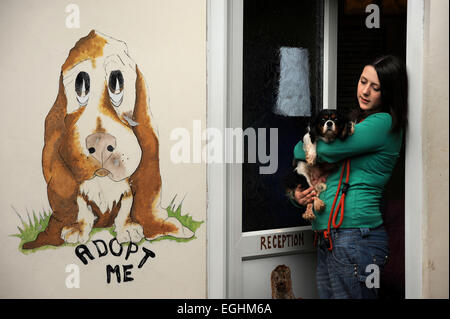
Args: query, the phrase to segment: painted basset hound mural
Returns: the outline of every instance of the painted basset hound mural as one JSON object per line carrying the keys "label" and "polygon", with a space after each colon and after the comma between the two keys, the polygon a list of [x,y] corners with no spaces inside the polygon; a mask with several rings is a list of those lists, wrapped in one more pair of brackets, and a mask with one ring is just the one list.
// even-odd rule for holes
{"label": "painted basset hound mural", "polygon": [[47,245],[59,246],[65,243],[84,243],[89,240],[89,235],[92,228],[114,227],[118,242],[138,242],[144,238],[149,240],[168,235],[179,238],[190,238],[195,234],[160,207],[161,178],[159,164],[159,143],[149,107],[148,91],[142,74],[128,54],[126,44],[93,30],[85,37],[80,39],[71,50],[61,69],[58,95],[45,120],[45,132],[42,165],[47,188],[47,193],[52,212],[48,225],[44,231],[40,232],[35,240],[24,244],[23,249],[32,249]]}

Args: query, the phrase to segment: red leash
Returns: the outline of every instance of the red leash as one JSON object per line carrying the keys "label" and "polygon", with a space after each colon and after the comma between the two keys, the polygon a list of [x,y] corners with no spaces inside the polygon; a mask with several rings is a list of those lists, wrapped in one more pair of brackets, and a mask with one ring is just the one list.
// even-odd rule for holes
{"label": "red leash", "polygon": [[[330,235],[331,227],[331,223],[335,229],[340,227],[343,221],[344,215],[344,207],[346,194],[349,188],[350,166],[350,159],[347,159],[343,164],[340,176],[339,182],[329,217],[327,230],[324,231],[324,238],[327,242],[328,250],[332,251],[333,247],[332,240]],[[344,173],[345,169],[347,169],[346,176],[346,181],[343,183],[342,194],[335,212],[334,210],[337,199],[339,195]],[[340,210],[341,212],[339,222],[336,226],[336,220]],[[314,247],[316,247],[317,239],[317,232],[314,241]],[[360,123],[365,120],[363,119],[358,122]]]}
{"label": "red leash", "polygon": [[[327,230],[324,233],[324,237],[327,242],[328,250],[332,251],[333,247],[332,240],[330,235],[331,227],[331,222],[335,230],[340,227],[343,221],[344,215],[344,206],[345,202],[346,194],[349,188],[350,166],[350,159],[347,159],[343,164],[342,168],[339,182],[329,217]],[[334,209],[339,194],[342,182],[345,169],[347,170],[346,175],[346,180],[343,184],[342,195],[338,205],[335,212]],[[341,212],[339,222],[336,226],[336,220],[340,210]],[[358,122],[361,123],[364,119]]]}
{"label": "red leash", "polygon": [[[332,206],[329,216],[328,225],[327,230],[324,231],[324,238],[327,242],[327,248],[331,251],[333,247],[331,238],[330,234],[331,228],[331,223],[335,229],[340,227],[343,221],[344,215],[344,206],[346,194],[348,190],[349,186],[348,181],[349,183],[350,167],[350,159],[347,159],[343,164],[338,185],[334,200]],[[346,180],[342,189],[342,195],[337,206],[336,210],[334,210],[340,191],[342,183],[344,172],[347,167]],[[316,231],[314,239],[314,247],[318,246],[317,245],[318,234]],[[341,212],[339,222],[336,226],[336,220],[340,210]]]}
{"label": "red leash", "polygon": [[[348,190],[349,186],[350,168],[350,159],[347,159],[344,163],[342,167],[339,183],[337,189],[329,217],[327,230],[324,233],[324,237],[327,242],[328,250],[332,251],[333,247],[332,242],[330,234],[331,228],[331,223],[335,229],[340,227],[343,221],[344,215],[344,206],[346,194]],[[341,189],[341,186],[345,169],[347,170],[345,183],[343,183],[342,194],[337,207],[335,211],[334,209]],[[339,222],[340,223],[336,224],[337,217],[340,211],[341,212]]]}

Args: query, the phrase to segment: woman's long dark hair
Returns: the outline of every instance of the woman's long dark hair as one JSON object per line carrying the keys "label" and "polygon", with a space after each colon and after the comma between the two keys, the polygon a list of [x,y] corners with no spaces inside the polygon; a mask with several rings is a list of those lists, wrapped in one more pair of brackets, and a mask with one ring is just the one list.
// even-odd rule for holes
{"label": "woman's long dark hair", "polygon": [[406,128],[408,122],[407,118],[408,110],[408,81],[406,67],[402,60],[392,55],[388,55],[375,59],[373,62],[366,65],[370,65],[374,67],[376,71],[380,82],[381,98],[381,109],[365,112],[359,112],[358,120],[376,112],[386,112],[390,114],[392,118],[392,132],[397,132]]}

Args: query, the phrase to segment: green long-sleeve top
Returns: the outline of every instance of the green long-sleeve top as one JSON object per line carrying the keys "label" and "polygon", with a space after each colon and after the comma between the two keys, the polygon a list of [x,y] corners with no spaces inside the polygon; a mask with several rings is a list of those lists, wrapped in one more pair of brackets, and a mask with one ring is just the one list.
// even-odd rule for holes
{"label": "green long-sleeve top", "polygon": [[[354,134],[343,141],[338,139],[329,144],[319,140],[317,144],[317,158],[318,162],[341,163],[347,158],[351,158],[350,169],[349,187],[345,201],[345,210],[343,222],[340,228],[375,228],[383,223],[380,208],[380,204],[384,188],[390,177],[398,158],[402,142],[402,133],[391,133],[392,117],[387,113],[376,113],[369,116],[363,121],[355,125]],[[342,163],[338,169],[328,176],[326,183],[327,189],[318,196],[323,200],[326,206],[324,211],[319,213],[315,212],[316,218],[312,223],[313,230],[323,230],[327,229],[330,212],[336,192],[342,167]],[[303,148],[303,142],[299,142],[294,149],[294,157],[301,160],[305,160],[305,154]],[[340,222],[338,216],[336,223]]]}

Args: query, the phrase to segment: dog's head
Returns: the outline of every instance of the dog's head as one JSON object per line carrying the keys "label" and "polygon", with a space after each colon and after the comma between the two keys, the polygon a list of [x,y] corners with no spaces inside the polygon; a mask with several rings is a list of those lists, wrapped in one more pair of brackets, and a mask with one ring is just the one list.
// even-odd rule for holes
{"label": "dog's head", "polygon": [[151,126],[146,87],[143,77],[138,68],[129,56],[125,43],[93,30],[85,37],[80,39],[71,50],[61,70],[58,96],[46,119],[45,145],[43,155],[44,174],[47,181],[51,178],[52,172],[57,167],[52,163],[58,159],[68,168],[76,181],[81,182],[96,176],[107,177],[115,181],[126,179],[135,173],[143,158],[152,159],[158,158],[157,138]]}
{"label": "dog's head", "polygon": [[272,287],[276,289],[279,292],[287,292],[291,290],[292,289],[291,274],[290,268],[285,265],[279,265],[272,271],[271,276]]}
{"label": "dog's head", "polygon": [[344,139],[353,133],[353,128],[354,124],[350,120],[344,113],[336,110],[326,109],[322,110],[313,116],[310,126],[310,132],[313,143],[317,137],[328,143],[333,142],[337,138]]}

